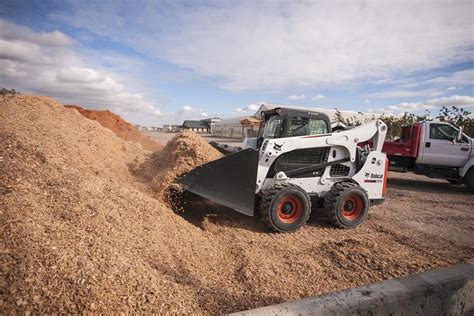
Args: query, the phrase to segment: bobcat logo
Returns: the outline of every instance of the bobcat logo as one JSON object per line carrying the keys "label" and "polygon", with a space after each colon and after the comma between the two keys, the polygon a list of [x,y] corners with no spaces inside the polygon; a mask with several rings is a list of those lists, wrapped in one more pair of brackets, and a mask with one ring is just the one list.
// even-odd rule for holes
{"label": "bobcat logo", "polygon": [[273,147],[273,149],[278,150],[280,150],[283,145],[284,144],[279,145],[275,143]]}

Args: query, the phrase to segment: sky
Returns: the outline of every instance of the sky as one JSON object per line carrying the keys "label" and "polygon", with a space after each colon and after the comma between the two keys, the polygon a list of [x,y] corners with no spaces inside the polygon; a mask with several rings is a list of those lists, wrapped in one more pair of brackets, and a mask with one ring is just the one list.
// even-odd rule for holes
{"label": "sky", "polygon": [[105,0],[97,1],[51,1],[1,0],[0,5],[0,87],[13,88],[24,93],[48,95],[66,104],[75,104],[94,109],[109,109],[135,124],[158,126],[169,123],[181,123],[185,119],[252,115],[261,103],[271,103],[377,113],[398,114],[405,112],[423,113],[427,110],[436,115],[442,105],[458,105],[474,112],[474,1],[336,1],[245,1],[140,1]]}

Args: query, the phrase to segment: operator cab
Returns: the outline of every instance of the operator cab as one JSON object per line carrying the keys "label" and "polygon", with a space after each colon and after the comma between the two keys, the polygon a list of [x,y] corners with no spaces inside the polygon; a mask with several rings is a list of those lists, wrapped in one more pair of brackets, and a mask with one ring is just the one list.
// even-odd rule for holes
{"label": "operator cab", "polygon": [[259,149],[265,139],[274,139],[300,136],[315,135],[328,134],[332,132],[329,117],[325,114],[318,112],[284,108],[277,108],[262,112],[262,122],[258,134],[257,146]]}

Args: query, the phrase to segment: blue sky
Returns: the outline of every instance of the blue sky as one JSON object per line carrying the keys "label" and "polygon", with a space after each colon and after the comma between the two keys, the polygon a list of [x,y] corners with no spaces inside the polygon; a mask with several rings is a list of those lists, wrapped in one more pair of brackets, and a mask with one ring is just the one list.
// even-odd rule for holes
{"label": "blue sky", "polygon": [[261,102],[307,106],[379,113],[421,112],[428,110],[435,114],[442,105],[459,105],[471,109],[474,105],[474,30],[471,1],[149,1],[44,1],[3,0],[0,4],[0,86],[38,94],[47,94],[61,101],[99,109],[108,108],[132,122],[147,125],[161,125],[165,123],[179,123],[184,119],[218,116],[225,117],[251,114]]}

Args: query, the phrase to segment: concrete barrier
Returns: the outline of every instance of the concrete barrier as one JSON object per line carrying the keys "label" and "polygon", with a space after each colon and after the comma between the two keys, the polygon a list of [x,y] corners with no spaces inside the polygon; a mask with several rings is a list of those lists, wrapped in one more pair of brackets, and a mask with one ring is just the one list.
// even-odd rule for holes
{"label": "concrete barrier", "polygon": [[365,286],[284,303],[236,313],[231,315],[369,315],[474,315],[474,264],[461,264],[447,268],[442,268],[420,273],[397,279],[388,280]]}

